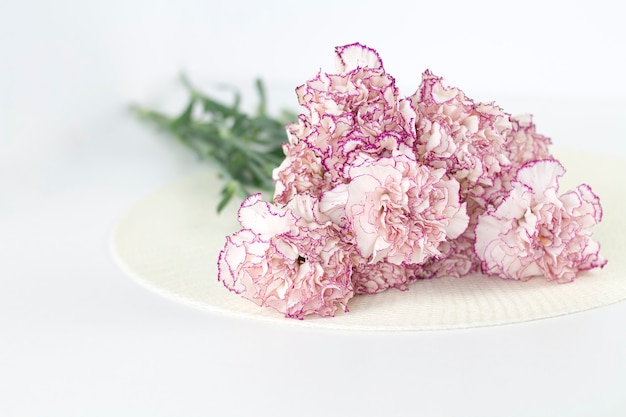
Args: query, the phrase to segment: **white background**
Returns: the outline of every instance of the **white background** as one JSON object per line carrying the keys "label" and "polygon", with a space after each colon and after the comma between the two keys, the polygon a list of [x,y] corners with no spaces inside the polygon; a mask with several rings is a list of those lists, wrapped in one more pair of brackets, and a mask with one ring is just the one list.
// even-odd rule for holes
{"label": "white background", "polygon": [[127,209],[142,196],[198,168],[198,162],[182,148],[135,121],[127,108],[135,102],[177,111],[186,97],[176,81],[182,70],[203,87],[227,81],[247,91],[257,75],[267,80],[272,108],[296,105],[293,89],[320,70],[333,71],[333,47],[357,41],[377,49],[405,95],[417,89],[421,72],[428,68],[479,100],[495,100],[510,112],[534,112],[538,128],[557,143],[626,157],[626,91],[624,55],[626,32],[618,2],[482,1],[412,2],[388,1],[337,2],[176,1],[0,1],[0,416],[29,416],[380,415],[463,416],[621,416],[626,414],[626,303],[571,316],[517,325],[461,331],[391,334],[324,331],[230,319],[193,310],[158,297],[128,280],[112,262],[107,245],[111,229]]}

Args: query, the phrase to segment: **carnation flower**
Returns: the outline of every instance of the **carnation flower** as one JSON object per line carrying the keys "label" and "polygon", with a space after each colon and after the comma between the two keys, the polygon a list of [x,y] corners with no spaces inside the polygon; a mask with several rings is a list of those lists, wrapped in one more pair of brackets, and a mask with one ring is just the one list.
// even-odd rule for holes
{"label": "carnation flower", "polygon": [[563,166],[554,159],[527,162],[518,172],[511,191],[499,207],[488,211],[479,217],[476,229],[476,252],[482,263],[483,272],[504,278],[526,280],[538,275],[543,275],[548,279],[562,283],[572,281],[579,271],[603,266],[606,262],[599,254],[599,244],[591,238],[590,228],[601,220],[602,212],[598,198],[587,185],[580,185],[576,189],[558,196],[558,180],[565,172]]}
{"label": "carnation flower", "polygon": [[511,117],[512,127],[506,139],[505,146],[505,152],[511,163],[509,166],[503,166],[499,175],[495,177],[493,186],[485,188],[482,198],[477,200],[481,203],[482,212],[489,206],[498,206],[502,200],[511,190],[512,184],[518,171],[525,163],[533,161],[553,158],[547,146],[551,143],[550,139],[536,132],[536,128],[533,122],[531,115],[520,115],[522,116]]}
{"label": "carnation flower", "polygon": [[[316,77],[296,89],[299,102],[306,112],[300,116],[298,122],[289,127],[290,143],[284,146],[287,157],[299,153],[290,148],[303,141],[321,161],[328,178],[335,184],[341,183],[345,175],[344,167],[350,164],[355,154],[362,152],[378,155],[390,155],[401,143],[412,147],[415,137],[415,114],[408,100],[400,97],[394,78],[386,73],[378,54],[372,49],[359,44],[352,44],[336,49],[337,74],[318,73]],[[295,159],[291,158],[275,171],[274,178],[281,183],[279,197],[281,203],[287,199],[287,195],[282,195],[283,189],[289,188],[284,184],[285,178],[299,170],[290,166]]]}
{"label": "carnation flower", "polygon": [[524,163],[536,160],[552,158],[548,148],[551,142],[550,139],[536,132],[536,128],[532,120],[532,115],[526,114],[510,118],[513,123],[513,128],[510,133],[506,145],[507,152],[512,163],[517,168],[521,167]]}
{"label": "carnation flower", "polygon": [[463,277],[471,273],[480,271],[480,261],[475,253],[474,246],[475,241],[467,229],[463,234],[455,239],[442,242],[437,249],[442,253],[437,257],[430,259],[415,272],[417,278],[424,279],[439,278],[448,276],[458,278]]}
{"label": "carnation flower", "polygon": [[274,199],[275,203],[286,205],[295,195],[306,193],[314,194],[319,196],[324,191],[330,188],[331,179],[326,175],[326,171],[322,163],[322,157],[314,149],[309,147],[305,142],[299,142],[298,144],[290,146],[285,144],[284,148],[286,157],[280,166],[274,170],[273,175],[276,185]]}
{"label": "carnation flower", "polygon": [[434,168],[445,168],[461,183],[462,195],[471,197],[484,207],[488,204],[487,190],[498,186],[498,177],[505,167],[510,165],[505,146],[507,137],[513,126],[509,115],[493,104],[475,103],[459,89],[449,86],[446,80],[427,71],[423,74],[421,86],[411,98],[412,105],[417,114],[417,139],[415,146],[418,157],[426,164]]}
{"label": "carnation flower", "polygon": [[394,78],[387,74],[377,52],[357,43],[336,48],[337,74],[326,74],[321,72],[315,77],[296,89],[299,102],[306,110],[305,115],[315,127],[324,116],[346,117],[341,121],[354,128],[358,128],[363,135],[375,137],[382,132],[395,131],[402,135],[407,135],[410,142],[414,136],[414,124],[415,115],[408,101],[400,97]]}
{"label": "carnation flower", "polygon": [[438,248],[441,254],[428,260],[420,268],[415,271],[416,278],[425,279],[444,277],[455,277],[459,278],[475,272],[479,272],[481,267],[481,263],[475,252],[475,230],[479,215],[485,211],[473,200],[469,198],[466,202],[467,211],[469,218],[469,224],[463,233],[455,238],[441,243]]}
{"label": "carnation flower", "polygon": [[412,270],[403,265],[398,265],[391,263],[382,261],[375,263],[364,263],[354,267],[352,274],[352,278],[354,285],[354,290],[356,294],[374,294],[385,290],[389,288],[395,288],[403,291],[408,289],[407,284],[412,277]]}
{"label": "carnation flower", "polygon": [[349,183],[343,184],[324,194],[320,203],[320,210],[353,235],[359,254],[366,260],[373,263],[383,260],[399,265],[403,263],[421,263],[431,256],[439,254],[438,245],[447,239],[455,238],[464,231],[468,223],[465,205],[460,202],[459,183],[453,179],[446,178],[444,169],[435,170],[418,164],[408,149],[389,157],[373,158],[364,154],[348,171]]}
{"label": "carnation flower", "polygon": [[333,316],[339,306],[347,312],[347,302],[354,294],[351,278],[352,263],[349,252],[345,250],[339,235],[330,226],[307,222],[296,216],[292,210],[276,208],[262,201],[258,193],[248,198],[240,208],[239,217],[243,229],[227,237],[225,245],[219,256],[219,279],[226,287],[259,305],[273,308],[288,317],[301,319],[307,315]]}

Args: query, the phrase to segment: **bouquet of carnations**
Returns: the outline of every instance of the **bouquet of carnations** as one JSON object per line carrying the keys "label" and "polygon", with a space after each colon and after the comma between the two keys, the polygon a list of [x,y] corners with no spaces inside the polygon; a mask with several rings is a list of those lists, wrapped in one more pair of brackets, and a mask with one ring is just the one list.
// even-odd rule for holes
{"label": "bouquet of carnations", "polygon": [[430,71],[423,72],[420,88],[411,97],[402,97],[376,51],[357,43],[336,48],[337,74],[320,73],[295,90],[303,112],[295,123],[287,125],[288,142],[283,145],[285,159],[273,172],[275,187],[273,202],[264,201],[260,193],[249,196],[242,204],[237,215],[242,229],[229,236],[219,256],[219,280],[232,291],[256,303],[274,309],[288,317],[301,319],[308,315],[333,316],[339,308],[347,312],[349,300],[357,294],[373,294],[392,288],[407,290],[411,281],[449,276],[460,277],[476,272],[505,279],[527,280],[538,275],[559,283],[571,282],[579,271],[604,266],[606,262],[599,254],[599,244],[591,238],[590,227],[601,221],[602,211],[598,198],[586,184],[562,193],[557,182],[566,170],[549,152],[550,139],[537,133],[530,116],[514,117],[492,103],[477,103]]}

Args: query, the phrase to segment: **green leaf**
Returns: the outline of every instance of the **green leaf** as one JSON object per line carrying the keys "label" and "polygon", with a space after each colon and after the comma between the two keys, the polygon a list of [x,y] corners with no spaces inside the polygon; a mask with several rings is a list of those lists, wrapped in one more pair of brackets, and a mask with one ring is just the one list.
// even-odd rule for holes
{"label": "green leaf", "polygon": [[175,131],[181,128],[190,124],[192,116],[195,103],[195,101],[193,98],[179,117],[172,121],[171,126],[171,130]]}
{"label": "green leaf", "polygon": [[221,191],[222,198],[219,203],[217,207],[217,212],[220,213],[230,201],[235,194],[238,187],[235,181],[230,181]]}
{"label": "green leaf", "polygon": [[261,79],[257,79],[255,83],[256,88],[259,96],[259,103],[257,113],[260,116],[264,116],[266,115],[266,111],[267,103],[264,84],[263,83]]}
{"label": "green leaf", "polygon": [[254,83],[260,100],[256,114],[252,116],[240,111],[241,93],[235,89],[221,86],[233,91],[233,105],[220,102],[195,88],[184,74],[180,79],[190,95],[188,104],[177,117],[171,117],[153,110],[137,107],[132,109],[140,119],[150,123],[174,137],[202,158],[217,166],[221,177],[226,181],[217,208],[220,213],[234,196],[246,197],[249,188],[271,191],[274,187],[272,172],[284,159],[282,144],[288,140],[285,128],[286,123],[296,120],[295,114],[285,111],[278,117],[273,117],[267,114],[267,99],[263,82],[259,79]]}

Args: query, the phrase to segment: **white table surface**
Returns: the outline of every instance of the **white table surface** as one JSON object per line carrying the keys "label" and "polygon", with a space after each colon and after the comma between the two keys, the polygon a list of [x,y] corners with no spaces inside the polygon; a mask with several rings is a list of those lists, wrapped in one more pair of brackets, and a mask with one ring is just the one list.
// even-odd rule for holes
{"label": "white table surface", "polygon": [[[270,80],[272,106],[296,105],[292,89],[320,68],[332,70],[332,46],[361,39],[377,48],[402,87],[416,88],[427,61],[470,95],[498,101],[507,111],[533,111],[540,130],[562,145],[610,153],[626,160],[626,93],[622,58],[624,35],[611,2],[594,2],[594,7],[570,6],[565,10],[538,2],[521,9],[507,9],[508,22],[495,8],[502,3],[479,3],[488,15],[454,2],[462,11],[448,16],[447,25],[490,20],[501,35],[489,40],[472,31],[462,37],[446,32],[437,37],[436,6],[403,12],[398,1],[395,19],[382,19],[381,27],[363,28],[377,2],[363,3],[354,18],[324,32],[317,41],[301,29],[319,23],[329,10],[326,1],[297,6],[287,2],[217,5],[205,2],[107,2],[99,5],[65,1],[0,3],[0,146],[0,416],[178,416],[285,415],[404,416],[626,416],[626,302],[564,317],[514,325],[458,331],[407,333],[376,333],[323,331],[234,319],[197,311],[162,298],[133,283],[114,265],[107,247],[111,229],[129,207],[143,196],[200,167],[198,161],[178,145],[135,121],[126,110],[129,103],[138,101],[170,109],[179,107],[185,96],[176,88],[175,75],[183,68],[202,81],[229,80],[244,86],[259,74]],[[423,40],[424,55],[401,60],[412,37]],[[466,49],[487,41],[489,56],[477,57]],[[444,51],[453,51],[468,62],[465,71]],[[354,7],[342,5],[331,10],[345,18]],[[477,71],[477,63],[493,63]],[[544,27],[558,20],[557,29]]]}

